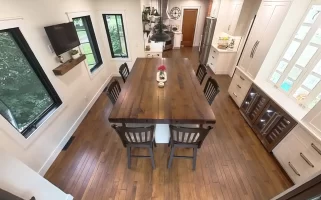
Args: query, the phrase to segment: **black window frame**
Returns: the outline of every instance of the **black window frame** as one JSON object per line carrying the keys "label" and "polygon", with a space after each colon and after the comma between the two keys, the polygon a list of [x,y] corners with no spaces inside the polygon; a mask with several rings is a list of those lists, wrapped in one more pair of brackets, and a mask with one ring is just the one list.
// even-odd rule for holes
{"label": "black window frame", "polygon": [[[127,42],[125,30],[123,18],[123,14],[102,14],[103,19],[106,31],[109,44],[109,46],[112,58],[129,58],[129,54],[127,44]],[[121,55],[119,56],[115,55],[113,49],[111,40],[111,36],[110,35],[107,21],[106,16],[109,16],[107,15],[111,15],[120,16],[121,18],[122,25],[123,31],[125,44],[127,55],[125,56]]]}
{"label": "black window frame", "polygon": [[51,98],[53,102],[53,104],[45,110],[35,119],[22,131],[17,130],[26,138],[28,138],[44,121],[48,119],[51,115],[62,103],[62,102],[58,94],[55,90],[41,66],[30,47],[27,42],[25,38],[19,28],[9,28],[11,29],[6,29],[0,30],[0,32],[6,32],[10,33],[13,38],[25,57],[29,63],[29,64],[48,93]]}
{"label": "black window frame", "polygon": [[[102,59],[97,41],[90,16],[91,15],[86,15],[88,16],[84,16],[76,17],[72,18],[72,20],[77,19],[82,19],[84,24],[85,30],[87,34],[89,41],[89,43],[93,52],[92,53],[95,59],[96,63],[90,70],[91,74],[103,64]],[[80,43],[83,44],[85,43]]]}

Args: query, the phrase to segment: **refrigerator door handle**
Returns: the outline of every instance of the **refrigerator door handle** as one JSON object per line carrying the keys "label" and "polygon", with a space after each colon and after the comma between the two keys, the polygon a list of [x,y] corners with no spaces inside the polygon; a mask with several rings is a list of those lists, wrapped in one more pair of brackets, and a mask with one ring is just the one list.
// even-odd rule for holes
{"label": "refrigerator door handle", "polygon": [[255,47],[253,52],[252,57],[253,58],[256,52],[257,48],[259,45],[260,41],[257,41],[257,45]]}
{"label": "refrigerator door handle", "polygon": [[250,56],[250,58],[253,58],[254,49],[258,41],[256,41],[252,48]]}

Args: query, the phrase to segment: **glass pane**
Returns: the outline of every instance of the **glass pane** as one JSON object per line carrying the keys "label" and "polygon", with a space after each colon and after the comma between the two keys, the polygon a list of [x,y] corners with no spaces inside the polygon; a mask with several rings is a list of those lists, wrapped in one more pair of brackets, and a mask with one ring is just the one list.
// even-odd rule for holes
{"label": "glass pane", "polygon": [[274,72],[270,79],[272,82],[276,84],[279,79],[281,75],[279,73],[275,72]]}
{"label": "glass pane", "polygon": [[0,112],[15,128],[21,132],[31,123],[37,118],[54,103],[49,94],[37,76],[12,36],[9,32],[0,32],[0,95]]}
{"label": "glass pane", "polygon": [[289,73],[288,75],[291,79],[296,80],[298,78],[302,71],[301,69],[297,67],[293,67]]}
{"label": "glass pane", "polygon": [[281,86],[282,89],[287,92],[290,90],[293,84],[293,81],[289,80],[290,79],[285,79]]}
{"label": "glass pane", "polygon": [[295,41],[292,41],[290,45],[285,53],[286,54],[282,57],[285,59],[289,61],[290,61],[296,52],[300,45],[300,43]]}
{"label": "glass pane", "polygon": [[321,60],[320,60],[313,70],[313,72],[317,73],[317,74],[321,75]]}
{"label": "glass pane", "polygon": [[311,40],[311,42],[317,44],[321,45],[321,29],[319,28],[316,32],[315,34]]}
{"label": "glass pane", "polygon": [[94,54],[86,54],[86,57],[87,63],[90,69],[91,67],[89,66],[94,66],[96,64],[95,59],[93,55]]}
{"label": "glass pane", "polygon": [[86,32],[87,31],[77,31],[77,33],[80,43],[88,43],[89,41],[88,36]]}
{"label": "glass pane", "polygon": [[320,80],[321,79],[315,76],[310,74],[311,75],[307,75],[309,76],[304,80],[303,85],[308,88],[308,89],[313,90],[315,86],[319,83]]}
{"label": "glass pane", "polygon": [[295,63],[303,67],[305,67],[316,52],[318,48],[313,46],[308,45],[304,50],[300,56],[297,62]]}
{"label": "glass pane", "polygon": [[279,66],[278,64],[277,70],[280,72],[284,72],[284,71],[286,68],[288,64],[288,63],[284,61],[280,61]]}
{"label": "glass pane", "polygon": [[310,28],[309,26],[304,26],[302,25],[298,31],[295,36],[296,39],[303,40],[307,34],[309,32]]}
{"label": "glass pane", "polygon": [[127,57],[126,45],[124,37],[124,30],[122,24],[122,19],[121,15],[107,15],[105,16],[107,21],[110,37],[110,38],[112,45],[113,54],[116,56],[122,56]]}
{"label": "glass pane", "polygon": [[86,54],[92,53],[92,49],[90,45],[90,43],[83,43],[85,44],[81,44],[81,48],[83,53]]}
{"label": "glass pane", "polygon": [[304,21],[304,23],[306,23],[313,24],[319,15],[321,8],[321,6],[319,5],[316,5],[312,6]]}
{"label": "glass pane", "polygon": [[321,92],[310,104],[309,102],[308,108],[312,109],[320,100],[321,98]]}
{"label": "glass pane", "polygon": [[306,90],[301,87],[297,89],[297,90],[293,95],[294,99],[295,97],[297,101],[300,102],[301,102],[308,96],[309,92],[309,91]]}

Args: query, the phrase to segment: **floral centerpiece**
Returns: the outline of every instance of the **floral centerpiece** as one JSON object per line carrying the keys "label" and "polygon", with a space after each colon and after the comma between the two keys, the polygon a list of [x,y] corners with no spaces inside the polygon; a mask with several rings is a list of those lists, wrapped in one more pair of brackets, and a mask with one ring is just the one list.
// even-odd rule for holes
{"label": "floral centerpiece", "polygon": [[162,65],[158,67],[159,75],[160,80],[164,80],[165,79],[165,75],[166,67],[163,65]]}

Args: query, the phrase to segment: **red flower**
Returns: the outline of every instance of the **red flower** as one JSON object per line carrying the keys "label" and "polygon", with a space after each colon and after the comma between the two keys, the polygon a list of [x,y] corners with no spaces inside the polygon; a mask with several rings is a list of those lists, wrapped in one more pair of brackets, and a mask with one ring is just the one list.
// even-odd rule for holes
{"label": "red flower", "polygon": [[158,67],[158,70],[161,71],[165,71],[166,69],[167,68],[163,65],[162,65]]}

